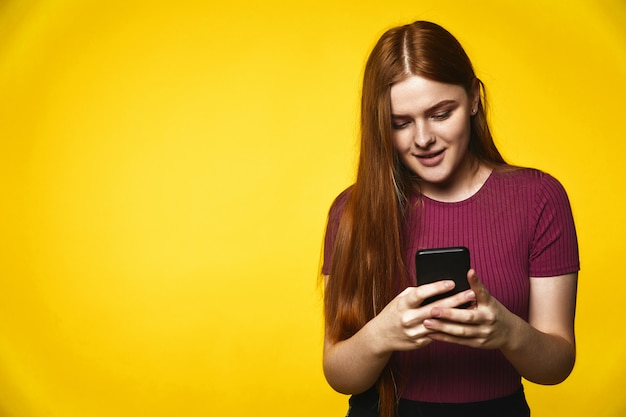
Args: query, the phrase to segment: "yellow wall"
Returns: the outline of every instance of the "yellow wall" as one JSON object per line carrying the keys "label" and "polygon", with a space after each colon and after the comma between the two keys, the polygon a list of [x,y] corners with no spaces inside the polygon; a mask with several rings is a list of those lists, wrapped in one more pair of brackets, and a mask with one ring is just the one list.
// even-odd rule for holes
{"label": "yellow wall", "polygon": [[0,415],[13,417],[260,416],[341,416],[347,400],[327,387],[321,372],[321,302],[316,282],[325,214],[334,196],[350,183],[353,174],[360,76],[366,55],[384,28],[420,18],[439,22],[461,38],[489,89],[498,144],[510,162],[542,168],[557,176],[569,191],[579,232],[582,266],[578,314],[579,360],[571,379],[556,387],[526,387],[536,417],[617,416],[626,412],[621,383],[626,377],[626,338],[622,319],[626,281],[621,270],[625,227],[623,171],[626,132],[623,102],[626,94],[626,4],[620,0],[562,2],[567,8],[538,0],[523,2],[449,0],[445,2],[388,1],[202,1],[154,2],[150,1],[4,0],[0,10]]}

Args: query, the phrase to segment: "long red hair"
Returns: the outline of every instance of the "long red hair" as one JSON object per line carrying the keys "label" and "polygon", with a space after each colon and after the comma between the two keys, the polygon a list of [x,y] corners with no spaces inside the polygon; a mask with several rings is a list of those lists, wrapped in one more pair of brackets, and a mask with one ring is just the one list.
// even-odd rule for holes
{"label": "long red hair", "polygon": [[[421,76],[432,80],[462,86],[469,95],[478,82],[480,87],[480,100],[477,114],[471,118],[469,153],[478,160],[493,165],[503,165],[504,161],[494,144],[487,122],[484,87],[476,77],[471,62],[459,42],[447,31],[434,23],[418,21],[411,24],[387,30],[376,44],[366,64],[362,89],[360,154],[356,181],[352,188],[337,231],[329,278],[325,290],[326,337],[332,342],[349,338],[377,314],[397,295],[398,290],[411,284],[403,258],[402,228],[408,193],[418,192],[415,176],[400,163],[392,142],[390,91],[392,85],[412,75]],[[380,376],[377,386],[380,398],[380,414],[384,417],[393,417],[398,394],[393,371],[390,364]]]}

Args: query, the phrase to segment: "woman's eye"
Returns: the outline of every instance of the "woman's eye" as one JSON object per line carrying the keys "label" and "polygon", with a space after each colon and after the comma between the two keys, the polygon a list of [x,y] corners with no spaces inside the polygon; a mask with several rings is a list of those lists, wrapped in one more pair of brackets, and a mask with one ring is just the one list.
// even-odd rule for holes
{"label": "woman's eye", "polygon": [[401,122],[397,121],[399,122],[392,122],[392,128],[396,130],[399,130],[405,128],[407,125],[408,127],[409,122]]}
{"label": "woman's eye", "polygon": [[446,111],[444,112],[440,112],[433,115],[432,118],[435,120],[444,120],[448,118],[451,114],[451,111]]}

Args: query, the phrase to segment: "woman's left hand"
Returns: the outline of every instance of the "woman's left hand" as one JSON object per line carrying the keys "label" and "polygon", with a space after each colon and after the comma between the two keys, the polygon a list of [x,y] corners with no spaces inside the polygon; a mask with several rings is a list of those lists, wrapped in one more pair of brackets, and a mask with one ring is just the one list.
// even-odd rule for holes
{"label": "woman's left hand", "polygon": [[481,349],[499,349],[524,378],[538,384],[556,384],[562,382],[570,373],[574,366],[576,354],[574,331],[574,315],[576,300],[577,274],[574,273],[545,278],[530,277],[529,321],[527,322],[511,312],[489,293],[480,281],[474,270],[469,270],[468,277],[471,289],[467,291],[466,299],[473,302],[468,309],[433,307],[430,312],[432,317],[423,321],[424,328],[433,332],[427,335],[430,339],[458,344]]}
{"label": "woman's left hand", "polygon": [[512,327],[515,322],[514,315],[496,299],[492,297],[477,276],[473,269],[468,272],[468,278],[470,289],[467,294],[468,301],[472,301],[472,305],[468,309],[434,307],[431,311],[432,319],[425,320],[423,323],[426,328],[435,332],[427,336],[434,340],[449,342],[476,348],[489,349],[500,349],[510,340]]}

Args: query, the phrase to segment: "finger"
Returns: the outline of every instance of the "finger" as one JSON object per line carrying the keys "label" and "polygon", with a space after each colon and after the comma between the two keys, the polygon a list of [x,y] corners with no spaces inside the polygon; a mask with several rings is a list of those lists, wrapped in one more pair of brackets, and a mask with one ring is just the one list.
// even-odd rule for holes
{"label": "finger", "polygon": [[488,348],[489,334],[485,332],[485,329],[478,325],[466,325],[434,319],[429,319],[424,321],[424,326],[432,332],[426,336],[433,340],[479,348]]}
{"label": "finger", "polygon": [[462,345],[475,348],[481,348],[483,345],[483,340],[479,338],[471,337],[467,337],[455,336],[450,334],[434,332],[428,336],[431,340]]}
{"label": "finger", "polygon": [[428,313],[419,308],[417,309],[411,309],[406,311],[402,316],[400,322],[404,333],[409,340],[416,341],[425,337],[432,332],[423,325],[423,321],[427,316]]}
{"label": "finger", "polygon": [[480,280],[477,275],[476,271],[471,268],[468,272],[468,281],[471,289],[476,295],[476,304],[482,304],[487,302],[489,297],[489,293]]}
{"label": "finger", "polygon": [[447,309],[457,308],[462,305],[473,304],[475,303],[476,296],[474,291],[470,289],[453,295],[434,302],[431,306],[432,307]]}
{"label": "finger", "polygon": [[453,289],[455,285],[454,281],[448,280],[444,280],[411,288],[411,294],[408,298],[408,308],[416,308],[422,305],[425,299],[429,298],[436,295],[445,293]]}
{"label": "finger", "polygon": [[438,319],[426,319],[423,323],[424,327],[431,332],[431,334],[437,333],[439,335],[434,337],[439,340],[443,337],[448,336],[464,338],[470,337],[474,337],[473,330],[474,332],[474,326],[469,326],[460,324],[454,321],[450,321]]}
{"label": "finger", "polygon": [[442,314],[438,317],[430,318],[423,321],[424,328],[432,332],[427,336],[435,340],[441,340],[451,342],[455,342],[461,339],[468,339],[483,340],[488,335],[484,328],[476,321],[476,310],[446,309],[448,310],[442,310]]}
{"label": "finger", "polygon": [[[464,303],[470,302],[474,297],[473,291],[469,290],[464,293],[465,297],[461,301],[451,302],[456,297],[450,297],[450,303],[452,306],[445,307],[441,305],[434,306],[430,312],[431,319],[438,319],[434,321],[445,321],[451,323],[476,324],[477,313],[477,309],[468,309],[456,308],[459,302]],[[430,326],[425,326],[431,330],[435,328]],[[437,331],[442,329],[439,327],[435,326]]]}

